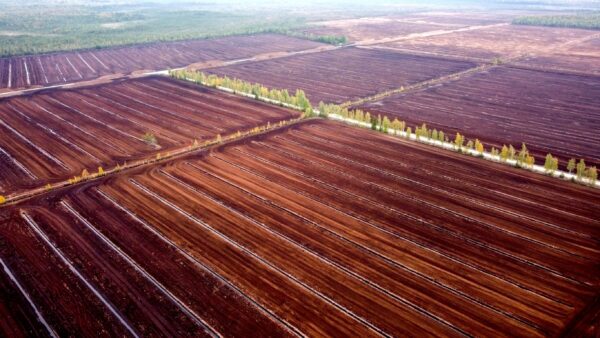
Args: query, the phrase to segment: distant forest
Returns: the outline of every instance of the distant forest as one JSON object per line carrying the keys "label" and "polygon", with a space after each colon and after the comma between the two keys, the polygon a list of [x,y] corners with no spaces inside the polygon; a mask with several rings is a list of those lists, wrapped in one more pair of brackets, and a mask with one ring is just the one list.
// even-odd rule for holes
{"label": "distant forest", "polygon": [[165,5],[123,6],[40,6],[12,6],[0,9],[0,56],[24,55],[68,50],[91,49],[161,41],[169,41],[261,33],[274,33],[285,34],[331,44],[345,43],[346,39],[342,36],[308,36],[298,33],[300,28],[305,27],[308,16],[268,11],[261,15],[244,11],[214,11],[203,9],[184,9]]}
{"label": "distant forest", "polygon": [[552,27],[565,27],[570,28],[591,29],[600,30],[600,13],[585,13],[587,14],[564,15],[533,16],[518,17],[520,18],[513,20],[513,24],[522,25],[547,26]]}

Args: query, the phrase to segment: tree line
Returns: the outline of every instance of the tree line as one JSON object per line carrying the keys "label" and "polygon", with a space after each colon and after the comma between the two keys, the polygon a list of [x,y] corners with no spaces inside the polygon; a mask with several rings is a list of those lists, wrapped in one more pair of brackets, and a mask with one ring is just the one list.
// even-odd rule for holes
{"label": "tree line", "polygon": [[551,27],[562,27],[586,29],[600,29],[600,14],[592,13],[587,14],[565,15],[532,16],[525,16],[514,19],[512,23],[518,25],[548,26]]}
{"label": "tree line", "polygon": [[[439,145],[452,144],[456,151],[481,157],[487,152],[484,144],[478,139],[466,139],[464,135],[458,132],[452,137],[444,131],[435,128],[431,129],[424,123],[413,128],[409,127],[406,122],[397,118],[391,119],[387,116],[375,115],[360,109],[351,109],[335,104],[327,104],[321,101],[314,110],[303,90],[297,90],[293,96],[286,89],[270,89],[258,83],[252,83],[236,78],[222,77],[212,74],[208,75],[201,72],[185,70],[170,71],[171,76],[178,79],[190,80],[199,84],[212,87],[223,87],[234,91],[251,95],[258,99],[267,99],[279,104],[283,103],[292,106],[303,112],[304,117],[319,116],[325,118],[334,115],[343,119],[360,123],[364,126],[383,133],[401,136]],[[492,158],[501,162],[513,164],[519,167],[531,169],[536,164],[536,159],[529,151],[524,142],[518,151],[512,144],[504,145],[500,148],[491,147],[489,153]],[[576,159],[571,159],[567,164],[567,169],[570,174],[576,169],[575,181],[582,182],[586,179],[593,185],[597,179],[597,170],[595,166],[587,167],[583,159],[576,164]],[[554,174],[559,168],[559,159],[549,154],[545,158],[544,168],[548,174]]]}
{"label": "tree line", "polygon": [[[349,120],[360,122],[374,130],[387,134],[400,135],[410,139],[413,134],[416,140],[452,144],[455,150],[481,157],[486,151],[484,144],[478,139],[467,140],[464,135],[457,132],[452,140],[443,130],[431,129],[424,123],[419,126],[415,126],[414,130],[404,122],[396,118],[392,120],[386,116],[374,115],[369,112],[358,109],[352,110],[338,105],[319,102],[318,111],[322,117],[327,117],[333,114]],[[522,143],[521,147],[518,151],[513,145],[504,145],[499,149],[493,146],[489,151],[493,158],[497,159],[501,162],[512,163],[519,167],[532,169],[536,161],[534,156],[530,154],[526,144]],[[582,182],[586,179],[593,185],[597,179],[597,168],[593,166],[587,167],[581,158],[577,164],[575,159],[570,159],[567,164],[567,169],[570,175],[576,169],[575,181]],[[559,168],[559,159],[548,153],[545,161],[544,168],[548,174],[554,174]]]}
{"label": "tree line", "polygon": [[183,69],[181,70],[173,70],[169,72],[170,76],[177,79],[190,80],[198,84],[213,87],[222,87],[227,88],[236,92],[252,95],[256,99],[266,99],[282,103],[289,106],[293,106],[302,111],[306,116],[313,116],[313,111],[312,106],[304,91],[298,89],[291,95],[287,89],[279,89],[269,88],[258,83],[253,83],[235,78],[230,78],[226,76],[220,77],[214,74],[206,74],[202,72],[197,72]]}

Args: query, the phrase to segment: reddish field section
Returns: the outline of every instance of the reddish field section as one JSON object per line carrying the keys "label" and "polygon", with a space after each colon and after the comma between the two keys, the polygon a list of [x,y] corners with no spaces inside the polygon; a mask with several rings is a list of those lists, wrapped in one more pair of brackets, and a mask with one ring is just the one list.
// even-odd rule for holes
{"label": "reddish field section", "polygon": [[[7,219],[0,227],[1,256],[25,283],[43,317],[56,332],[79,334],[103,331],[115,335],[129,329],[140,334],[180,335],[187,330],[199,335],[409,336],[557,336],[567,330],[594,330],[586,319],[599,314],[600,248],[599,194],[595,190],[478,159],[331,122],[312,121],[163,165],[107,178],[24,205],[0,210]],[[74,289],[50,307],[53,295],[67,288]],[[69,297],[80,297],[90,304],[77,308]],[[60,255],[71,261],[78,275],[63,266]],[[86,280],[98,293],[89,296],[90,286],[80,285]],[[99,318],[87,324],[90,315]]]}
{"label": "reddish field section", "polygon": [[[518,64],[530,67],[545,69],[553,69],[566,72],[579,72],[589,74],[600,75],[600,37],[596,37],[579,43],[575,43],[571,46],[560,51],[546,55],[532,56],[519,61]],[[600,32],[596,35],[600,36]]]}
{"label": "reddish field section", "polygon": [[425,57],[386,51],[357,48],[352,47],[325,52],[294,56],[265,61],[241,64],[218,68],[210,69],[209,73],[238,78],[252,82],[257,82],[270,87],[285,88],[290,90],[303,89],[314,104],[323,101],[329,103],[338,103],[367,96],[464,70],[475,66],[470,62],[455,61],[431,57]]}
{"label": "reddish field section", "polygon": [[369,111],[403,119],[413,125],[427,123],[430,127],[441,129],[448,133],[462,132],[469,138],[478,138],[490,145],[500,147],[504,144],[512,144],[519,149],[523,141],[532,149],[539,162],[543,162],[543,157],[549,152],[560,157],[563,165],[570,157],[587,159],[589,163],[600,164],[600,136],[597,131],[600,130],[600,77],[566,74],[519,69],[508,67],[501,67],[419,92],[392,96],[381,101],[367,104],[361,108]]}
{"label": "reddish field section", "polygon": [[323,44],[301,39],[281,35],[265,34],[266,35],[237,36],[214,39],[161,43],[118,48],[26,56],[0,59],[0,88],[21,88],[33,86],[43,86],[94,79],[106,75],[121,73],[127,74],[139,70],[161,70],[186,66],[194,63],[218,60],[230,60],[253,57],[260,54],[278,52],[293,52],[323,46]]}
{"label": "reddish field section", "polygon": [[413,22],[406,20],[382,17],[374,18],[366,17],[368,18],[339,20],[314,23],[314,27],[302,30],[305,33],[316,35],[330,35],[345,36],[349,41],[353,42],[369,40],[376,40],[432,31],[435,31],[443,29],[456,28],[456,25],[448,25],[429,22]]}
{"label": "reddish field section", "polygon": [[561,49],[574,41],[597,34],[597,31],[577,29],[541,27],[510,25],[495,27],[420,38],[394,42],[384,44],[383,46],[405,50],[412,50],[420,52],[438,53],[444,55],[471,57],[486,59],[497,57],[504,58],[532,54],[541,54]]}
{"label": "reddish field section", "polygon": [[[162,77],[151,77],[71,90],[57,90],[0,101],[0,195],[13,191],[79,175],[85,167],[94,173],[99,165],[109,169],[125,161],[142,158],[151,154],[191,145],[195,138],[200,142],[213,138],[219,133],[223,135],[296,116],[296,112],[237,96]],[[158,141],[158,146],[149,145],[142,137],[147,132],[153,133]]]}

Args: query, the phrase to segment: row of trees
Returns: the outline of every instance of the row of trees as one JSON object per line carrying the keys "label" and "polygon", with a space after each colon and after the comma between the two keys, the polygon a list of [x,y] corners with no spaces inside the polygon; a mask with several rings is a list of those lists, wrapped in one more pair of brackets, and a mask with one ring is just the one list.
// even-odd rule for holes
{"label": "row of trees", "polygon": [[[90,174],[88,170],[84,168],[80,176],[75,176],[67,181],[69,184],[73,184],[90,179],[96,178],[102,176],[106,174],[103,168],[103,167],[99,166],[97,170],[97,172]],[[51,186],[47,185],[45,190],[50,190]],[[118,164],[117,167],[119,167]]]}
{"label": "row of trees", "polygon": [[174,78],[194,81],[195,83],[212,87],[222,87],[230,89],[236,92],[252,95],[257,99],[266,99],[276,101],[285,105],[292,106],[302,111],[307,115],[312,116],[313,114],[312,105],[303,90],[296,90],[294,94],[290,94],[287,89],[279,89],[269,88],[260,84],[248,82],[237,78],[230,78],[226,76],[220,77],[214,74],[206,74],[202,72],[197,72],[183,69],[181,70],[172,70],[169,74]]}
{"label": "row of trees", "polygon": [[[589,180],[589,182],[593,184],[598,178],[597,169],[595,166],[588,167],[583,159],[577,161],[572,157],[567,163],[566,167],[569,174],[575,173],[575,179],[581,182],[584,178]],[[558,169],[559,165],[559,159],[555,157],[551,154],[547,154],[545,160],[544,167],[546,171],[550,173],[554,173]]]}
{"label": "row of trees", "polygon": [[[334,114],[346,119],[350,119],[370,125],[371,129],[388,134],[402,135],[409,139],[413,133],[411,128],[407,126],[406,122],[395,119],[391,121],[388,117],[379,115],[375,116],[368,112],[363,111],[359,109],[353,110],[332,104],[325,104],[320,101],[318,109],[321,115],[325,117]],[[502,162],[511,162],[520,167],[532,168],[535,163],[535,157],[531,155],[525,143],[523,142],[519,151],[512,145],[504,145],[499,149],[493,147],[489,150],[492,157],[498,159]],[[478,139],[468,140],[460,133],[457,132],[452,143],[457,151],[474,154],[481,157],[486,151],[484,144]],[[416,126],[414,132],[415,139],[425,141],[435,141],[450,144],[450,139],[443,130],[429,129],[425,123],[420,126]],[[597,171],[596,167],[586,167],[585,162],[582,158],[577,165],[575,159],[571,159],[567,165],[567,169],[571,174],[577,168],[576,180],[581,181],[585,178],[589,180],[593,185],[597,179]],[[545,167],[548,173],[552,173],[558,170],[559,164],[558,159],[549,154],[546,157]]]}
{"label": "row of trees", "polygon": [[[413,130],[407,123],[396,118],[392,120],[386,116],[374,115],[369,112],[358,109],[351,109],[335,104],[327,104],[321,101],[314,111],[309,100],[302,90],[297,90],[293,96],[286,90],[270,89],[259,84],[247,82],[239,79],[217,76],[213,74],[207,75],[203,73],[183,70],[169,72],[172,77],[180,79],[191,80],[199,84],[215,87],[224,87],[234,91],[253,95],[257,99],[267,99],[294,106],[305,113],[304,116],[311,116],[318,115],[325,118],[334,115],[343,119],[355,121],[367,126],[374,130],[387,134],[392,134],[427,142],[439,142],[439,144],[453,144],[455,150],[477,156],[483,156],[486,151],[484,144],[478,139],[467,140],[462,134],[456,133],[452,143],[447,133],[442,130],[431,129],[424,123]],[[499,149],[492,147],[489,152],[493,159],[510,163],[523,168],[532,168],[535,164],[536,158],[530,154],[527,145],[523,142],[519,151],[512,145],[504,145]],[[577,180],[581,181],[585,178],[594,183],[597,178],[597,171],[595,167],[587,168],[582,159],[577,166],[572,158],[566,166],[570,173],[577,168]],[[548,153],[544,166],[549,174],[558,170],[559,160]]]}

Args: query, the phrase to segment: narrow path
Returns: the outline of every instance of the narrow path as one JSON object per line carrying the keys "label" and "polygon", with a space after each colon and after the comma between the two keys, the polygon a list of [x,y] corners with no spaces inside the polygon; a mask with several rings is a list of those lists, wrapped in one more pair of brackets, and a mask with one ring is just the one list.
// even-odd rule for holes
{"label": "narrow path", "polygon": [[59,338],[59,337],[52,327],[49,325],[28,293],[16,278],[6,263],[0,258],[0,264],[5,272],[13,283],[18,289],[25,298],[34,311],[36,315],[37,319],[46,329],[49,335],[53,338]]}
{"label": "narrow path", "polygon": [[165,296],[200,327],[204,329],[206,333],[213,337],[222,337],[222,335],[220,334],[186,304],[176,296],[150,274],[120,248],[73,208],[69,203],[63,200],[60,203],[68,212],[82,223],[104,243],[122,258],[141,275],[161,292]]}
{"label": "narrow path", "polygon": [[119,311],[115,308],[113,304],[108,301],[103,294],[84,277],[79,271],[66,257],[62,252],[62,251],[55,246],[48,237],[37,224],[25,211],[20,211],[21,216],[32,229],[50,248],[54,253],[68,268],[105,306],[118,320],[131,335],[136,338],[140,337],[137,333]]}

